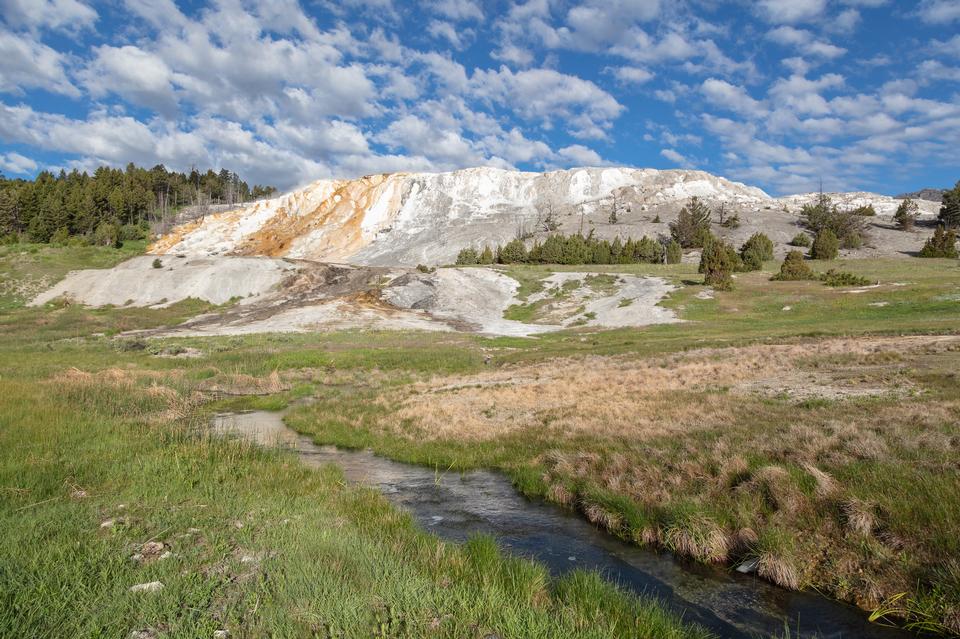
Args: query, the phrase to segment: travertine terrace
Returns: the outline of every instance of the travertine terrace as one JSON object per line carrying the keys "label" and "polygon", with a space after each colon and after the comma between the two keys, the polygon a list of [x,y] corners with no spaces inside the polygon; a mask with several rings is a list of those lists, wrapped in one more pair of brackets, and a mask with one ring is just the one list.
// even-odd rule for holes
{"label": "travertine terrace", "polygon": [[[815,199],[816,193],[774,198],[759,189],[700,171],[615,168],[586,168],[537,173],[478,168],[445,173],[401,173],[367,176],[351,180],[321,180],[286,195],[184,224],[157,241],[150,250],[158,254],[270,256],[382,266],[450,263],[464,246],[505,243],[521,231],[544,234],[541,222],[550,214],[563,232],[593,232],[600,237],[662,235],[669,233],[668,223],[693,195],[740,217],[740,228],[717,230],[737,244],[757,230],[763,230],[778,244],[785,244],[798,230],[796,217],[802,205]],[[893,230],[891,217],[900,201],[873,193],[830,194],[843,209],[871,203],[879,214],[873,222],[872,242],[860,251],[863,255],[891,254],[919,249],[922,237]],[[929,218],[936,213],[936,203],[920,201],[922,213]],[[617,205],[619,223],[609,224],[609,213]]]}

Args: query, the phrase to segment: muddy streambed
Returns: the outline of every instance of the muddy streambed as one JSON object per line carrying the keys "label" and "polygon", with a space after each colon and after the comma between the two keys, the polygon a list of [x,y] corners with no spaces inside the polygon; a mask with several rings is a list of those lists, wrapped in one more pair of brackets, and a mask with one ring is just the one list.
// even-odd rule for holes
{"label": "muddy streambed", "polygon": [[342,450],[332,446],[320,446],[284,425],[281,412],[253,411],[215,416],[211,424],[215,433],[248,439],[260,445],[290,447],[307,465],[337,464],[348,480],[378,488],[392,503],[409,511],[425,529],[449,541],[463,542],[476,533],[492,535],[503,550],[544,563],[554,575],[575,569],[597,570],[608,579],[637,594],[657,597],[689,621],[699,622],[722,637],[784,636],[787,624],[793,637],[893,639],[915,635],[869,623],[863,611],[818,595],[784,590],[753,576],[679,560],[666,553],[635,547],[599,530],[574,513],[545,502],[528,500],[518,493],[506,476],[486,471],[436,473],[435,469],[392,461],[365,451]]}

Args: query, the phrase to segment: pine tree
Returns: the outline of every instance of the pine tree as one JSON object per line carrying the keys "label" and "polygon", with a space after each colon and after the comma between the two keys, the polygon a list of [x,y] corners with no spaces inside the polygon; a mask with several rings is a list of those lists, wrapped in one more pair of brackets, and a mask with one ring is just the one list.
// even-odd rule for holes
{"label": "pine tree", "polygon": [[682,208],[678,215],[677,219],[669,224],[671,235],[683,248],[695,248],[702,247],[705,238],[710,229],[710,209],[696,197],[693,197],[688,205]]}
{"label": "pine tree", "polygon": [[840,211],[827,195],[821,193],[815,204],[802,207],[800,214],[801,224],[814,233],[815,237],[825,230],[829,230],[845,248],[858,248],[867,237],[866,218],[849,211]]}
{"label": "pine tree", "polygon": [[947,229],[943,225],[939,225],[936,229],[933,236],[927,240],[924,246],[919,253],[919,257],[930,258],[958,258],[958,253],[956,248],[957,234],[953,229]]}
{"label": "pine tree", "polygon": [[473,265],[478,264],[479,258],[477,251],[473,248],[468,247],[460,250],[457,257],[456,262],[457,265]]}
{"label": "pine tree", "polygon": [[749,271],[761,270],[764,262],[773,259],[773,252],[774,246],[772,241],[763,233],[754,233],[742,246],[740,250],[740,256],[742,260],[744,270]]}
{"label": "pine tree", "polygon": [[682,259],[682,248],[676,240],[671,240],[666,246],[666,262],[669,264],[679,264]]}
{"label": "pine tree", "polygon": [[912,199],[908,198],[903,200],[897,209],[894,216],[894,220],[898,228],[905,231],[911,230],[914,226],[916,221],[919,216],[919,206]]}
{"label": "pine tree", "polygon": [[7,236],[13,237],[17,235],[23,230],[20,224],[19,213],[19,208],[16,193],[12,187],[8,187],[0,190],[0,237]]}
{"label": "pine tree", "polygon": [[479,264],[485,265],[494,264],[494,256],[492,251],[489,245],[485,245],[479,257]]}
{"label": "pine tree", "polygon": [[780,272],[770,279],[774,280],[789,281],[810,280],[816,279],[816,275],[805,261],[803,255],[800,251],[794,250],[789,252],[781,265]]}
{"label": "pine tree", "polygon": [[958,181],[952,190],[943,191],[942,205],[939,214],[939,219],[942,224],[948,228],[955,228],[960,227],[960,181]]}
{"label": "pine tree", "polygon": [[831,260],[837,258],[839,246],[839,241],[836,235],[828,227],[817,234],[810,250],[810,255],[812,259],[823,260]]}
{"label": "pine tree", "polygon": [[501,263],[508,264],[526,262],[528,257],[526,248],[524,242],[518,239],[514,239],[506,244],[502,249],[500,257]]}
{"label": "pine tree", "polygon": [[731,257],[736,254],[733,248],[720,239],[714,239],[704,247],[701,257],[700,268],[704,275],[704,284],[710,286],[717,290],[732,290],[733,286],[732,274],[736,267]]}

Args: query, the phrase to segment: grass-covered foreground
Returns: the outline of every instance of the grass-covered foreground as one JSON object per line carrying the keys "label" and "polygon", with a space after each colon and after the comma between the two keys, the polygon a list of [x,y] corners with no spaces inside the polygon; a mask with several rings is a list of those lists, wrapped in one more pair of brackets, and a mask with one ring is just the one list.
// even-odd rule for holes
{"label": "grass-covered foreground", "polygon": [[[335,468],[312,472],[287,453],[269,452],[198,435],[210,411],[219,408],[281,408],[294,397],[313,396],[315,404],[293,410],[288,423],[321,442],[372,448],[387,455],[443,468],[495,467],[510,474],[522,490],[569,506],[622,537],[709,562],[756,561],[760,575],[790,588],[813,588],[885,613],[891,621],[945,631],[960,631],[960,333],[960,268],[955,261],[906,259],[830,264],[880,282],[876,287],[830,288],[818,282],[769,282],[776,265],[737,278],[734,292],[711,294],[692,265],[591,268],[663,276],[682,286],[666,302],[686,323],[604,332],[571,331],[526,339],[407,333],[337,333],[143,341],[111,336],[122,330],[173,322],[203,307],[190,301],[161,311],[59,307],[23,309],[21,297],[5,296],[0,336],[0,636],[209,636],[221,628],[237,636],[699,636],[654,605],[621,595],[591,575],[551,581],[540,566],[503,557],[483,538],[461,548],[435,540],[373,492],[345,484]],[[80,256],[41,248],[37,264],[109,263],[110,255]],[[554,268],[511,268],[528,293]],[[0,273],[32,274],[8,253],[0,256]],[[163,582],[158,592],[129,592],[131,585]]]}
{"label": "grass-covered foreground", "polygon": [[[27,310],[13,299],[0,318],[0,637],[212,637],[224,629],[232,637],[616,637],[703,637],[707,634],[664,612],[655,602],[638,600],[618,592],[595,575],[583,573],[552,581],[542,566],[502,556],[490,539],[478,538],[464,546],[449,545],[426,533],[374,491],[346,484],[338,469],[308,470],[293,455],[203,436],[202,427],[220,391],[255,394],[266,407],[280,405],[292,394],[312,393],[329,367],[347,371],[471,370],[479,357],[472,340],[444,346],[416,361],[403,354],[410,344],[401,336],[373,338],[390,353],[383,356],[362,336],[302,336],[291,341],[260,338],[204,344],[202,359],[167,357],[179,348],[113,340],[103,333],[174,321],[196,309],[87,311],[70,305]],[[64,255],[45,248],[33,254],[39,264],[77,266],[109,260],[110,254]],[[0,258],[6,272],[25,268],[7,258]],[[286,379],[295,371],[299,380],[289,391]]]}

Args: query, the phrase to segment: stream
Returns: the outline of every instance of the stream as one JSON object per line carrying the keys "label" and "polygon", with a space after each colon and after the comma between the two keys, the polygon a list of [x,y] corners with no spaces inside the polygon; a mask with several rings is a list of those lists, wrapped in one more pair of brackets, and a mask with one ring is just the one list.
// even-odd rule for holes
{"label": "stream", "polygon": [[555,576],[574,569],[593,569],[628,591],[658,598],[688,621],[698,622],[722,637],[784,636],[788,625],[790,637],[890,639],[916,636],[910,633],[870,623],[860,609],[812,593],[788,591],[749,574],[675,559],[672,554],[636,547],[600,530],[576,514],[543,501],[526,499],[516,491],[507,476],[487,471],[437,473],[431,468],[392,461],[367,451],[353,451],[318,445],[284,425],[281,412],[253,411],[214,416],[212,423],[214,433],[243,438],[264,446],[291,447],[308,466],[338,465],[349,481],[378,488],[392,503],[410,512],[422,527],[443,539],[461,543],[479,533],[491,535],[504,551],[544,563]]}

